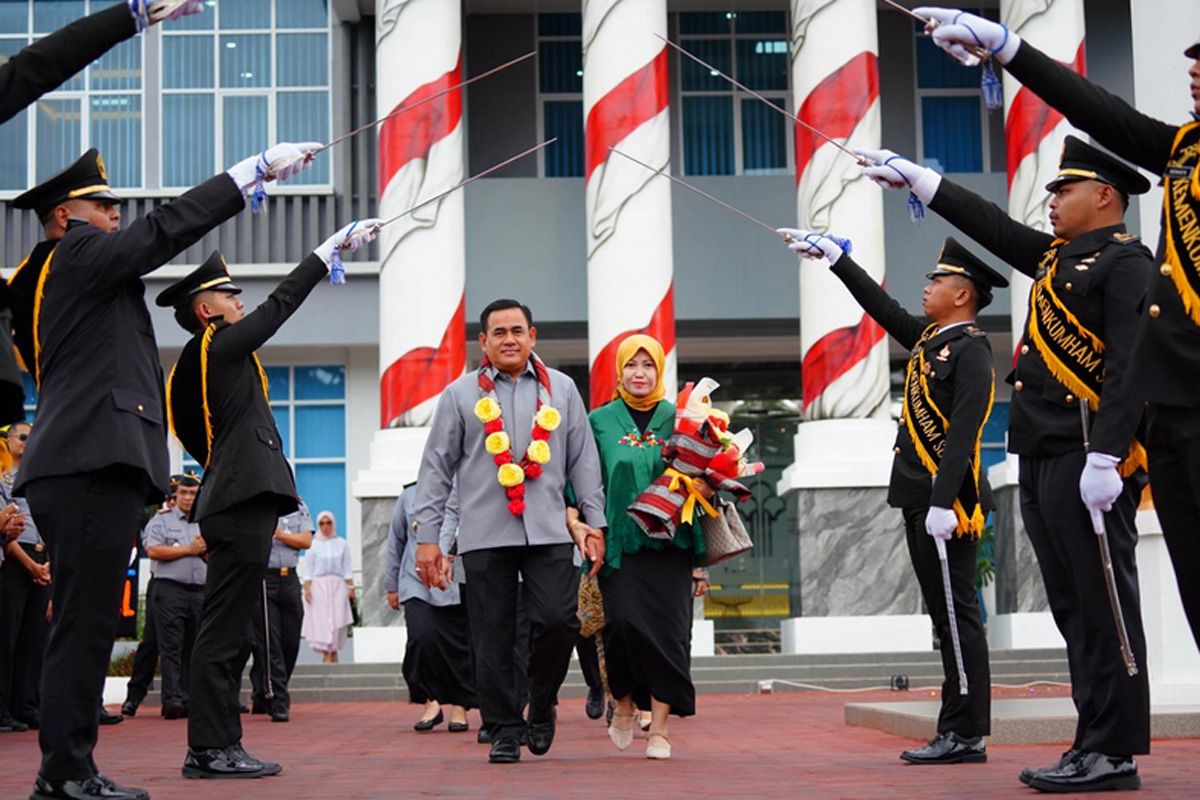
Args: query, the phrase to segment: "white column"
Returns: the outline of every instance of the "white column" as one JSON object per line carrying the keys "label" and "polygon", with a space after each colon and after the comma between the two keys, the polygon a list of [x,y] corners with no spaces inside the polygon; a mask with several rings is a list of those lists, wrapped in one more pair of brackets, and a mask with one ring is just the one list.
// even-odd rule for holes
{"label": "white column", "polygon": [[660,341],[666,354],[664,382],[672,399],[676,384],[671,187],[670,181],[608,150],[611,146],[657,168],[670,164],[670,137],[667,45],[651,34],[667,35],[667,0],[594,0],[583,5],[585,152],[588,264],[588,326],[591,408],[611,401],[615,385],[614,355],[621,340],[631,333],[647,333]]}

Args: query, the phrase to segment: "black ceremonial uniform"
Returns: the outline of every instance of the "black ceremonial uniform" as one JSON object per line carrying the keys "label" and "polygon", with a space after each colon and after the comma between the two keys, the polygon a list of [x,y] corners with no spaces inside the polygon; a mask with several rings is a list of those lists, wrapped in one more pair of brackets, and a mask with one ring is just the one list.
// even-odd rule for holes
{"label": "black ceremonial uniform", "polygon": [[[1200,571],[1200,539],[1195,530],[1200,511],[1200,322],[1186,308],[1174,281],[1184,269],[1195,276],[1200,268],[1200,250],[1194,242],[1200,218],[1200,151],[1200,122],[1171,125],[1139,112],[1129,104],[1055,62],[1024,41],[1006,69],[1096,141],[1163,180],[1165,200],[1172,208],[1165,212],[1145,300],[1144,313],[1134,349],[1137,393],[1148,402],[1146,440],[1155,505],[1174,568],[1182,601],[1195,641],[1200,645],[1200,583],[1194,579]],[[1173,246],[1182,263],[1166,263],[1168,233],[1177,238],[1187,234],[1192,246]],[[1200,42],[1185,53],[1188,58],[1200,58]]]}
{"label": "black ceremonial uniform", "polygon": [[[113,234],[74,220],[59,242],[41,242],[10,282],[24,304],[17,333],[25,361],[39,383],[38,421],[31,432],[13,493],[27,497],[35,521],[47,544],[53,569],[53,622],[43,668],[40,741],[43,756],[40,777],[49,783],[86,780],[97,772],[92,757],[97,735],[97,708],[118,621],[120,596],[132,540],[138,531],[146,502],[158,503],[168,487],[168,459],[163,412],[162,371],[141,277],[159,267],[244,207],[242,192],[224,172]],[[67,170],[13,201],[18,208],[52,209],[70,196],[111,198],[98,152],[91,150]],[[27,281],[40,288],[38,295],[21,293]]]}
{"label": "black ceremonial uniform", "polygon": [[78,20],[24,48],[0,65],[0,124],[10,119],[43,94],[54,89],[83,69],[115,45],[135,35],[137,31],[135,21],[127,3],[121,3]]}
{"label": "black ceremonial uniform", "polygon": [[[329,270],[320,258],[312,254],[301,262],[259,307],[234,325],[215,318],[186,344],[169,378],[168,393],[173,428],[191,455],[206,467],[193,515],[207,544],[209,559],[204,609],[192,657],[188,744],[195,751],[219,750],[241,742],[238,694],[241,676],[233,670],[247,635],[247,616],[255,610],[278,517],[296,510],[298,498],[292,472],[285,457],[268,400],[266,377],[255,353],[294,312]],[[214,253],[201,267],[159,295],[157,304],[187,309],[199,287],[236,292],[219,253]]]}
{"label": "black ceremonial uniform", "polygon": [[[1079,481],[1086,459],[1077,395],[1055,376],[1039,348],[1028,340],[1028,327],[1012,376],[1008,450],[1019,455],[1019,487],[1023,522],[1037,556],[1053,617],[1067,644],[1073,701],[1079,714],[1073,749],[1121,757],[1149,752],[1149,693],[1146,670],[1130,678],[1121,660],[1118,636],[1107,599],[1103,570],[1089,513],[1079,495]],[[1053,266],[1052,290],[1067,310],[1103,342],[1101,404],[1091,420],[1090,450],[1123,456],[1128,452],[1142,414],[1130,381],[1129,366],[1139,309],[1150,266],[1148,251],[1119,224],[1091,231],[1066,242],[1016,222],[998,207],[944,177],[929,207],[1019,271],[1038,281],[1047,279]],[[1133,653],[1139,664],[1145,664],[1145,639],[1142,626],[1134,549],[1136,544],[1135,513],[1145,476],[1136,474],[1126,479],[1124,492],[1104,515],[1121,603]]]}
{"label": "black ceremonial uniform", "polygon": [[[951,509],[967,481],[974,482],[978,440],[993,401],[994,375],[991,347],[984,333],[972,324],[953,325],[940,332],[927,320],[909,314],[846,254],[831,267],[866,312],[906,349],[923,348],[930,398],[948,419],[945,445],[935,479],[921,462],[906,423],[902,422],[897,437],[888,494],[888,504],[903,511],[908,549],[925,603],[938,634],[945,676],[937,731],[969,739],[990,734],[990,675],[987,643],[975,586],[978,537],[961,532],[947,541],[947,557],[969,694],[961,695],[936,541],[926,533],[925,518],[930,505]],[[978,495],[981,514],[995,508],[985,474],[978,472]]]}

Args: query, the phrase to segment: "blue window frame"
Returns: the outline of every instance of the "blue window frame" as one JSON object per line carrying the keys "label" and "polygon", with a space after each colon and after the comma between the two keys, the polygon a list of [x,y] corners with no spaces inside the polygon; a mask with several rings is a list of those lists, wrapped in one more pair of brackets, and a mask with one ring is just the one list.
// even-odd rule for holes
{"label": "blue window frame", "polygon": [[542,176],[547,177],[582,177],[584,173],[584,126],[582,88],[583,84],[582,19],[580,13],[542,13],[537,16],[538,40],[538,80],[540,125],[544,139],[557,138],[556,142],[544,150],[541,156]]}
{"label": "blue window frame", "polygon": [[925,35],[923,26],[914,25],[914,43],[916,111],[919,161],[945,173],[969,173],[990,171],[987,112],[980,93],[980,68],[966,68],[947,56]]}

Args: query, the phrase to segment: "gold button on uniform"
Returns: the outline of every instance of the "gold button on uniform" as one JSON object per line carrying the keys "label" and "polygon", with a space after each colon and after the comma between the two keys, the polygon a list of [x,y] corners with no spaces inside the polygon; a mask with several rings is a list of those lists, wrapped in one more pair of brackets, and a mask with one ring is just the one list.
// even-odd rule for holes
{"label": "gold button on uniform", "polygon": [[1067,394],[1065,397],[1065,402],[1069,404],[1074,402],[1074,396],[1071,394]]}
{"label": "gold button on uniform", "polygon": [[1073,285],[1070,281],[1065,284],[1065,288],[1067,291],[1071,291],[1073,287]]}
{"label": "gold button on uniform", "polygon": [[1019,392],[1023,390],[1023,381],[1017,380],[1014,384],[1014,390]]}
{"label": "gold button on uniform", "polygon": [[1150,317],[1155,318],[1159,317],[1161,313],[1161,307],[1157,304],[1153,304],[1149,307],[1148,312]]}
{"label": "gold button on uniform", "polygon": [[1029,346],[1026,344],[1021,346],[1020,353],[1023,355],[1027,355],[1029,352]]}
{"label": "gold button on uniform", "polygon": [[894,448],[894,453],[897,455],[901,454],[901,448],[898,446]]}
{"label": "gold button on uniform", "polygon": [[1170,276],[1172,272],[1172,266],[1167,263],[1163,263],[1160,267],[1160,271],[1161,275],[1166,276]]}
{"label": "gold button on uniform", "polygon": [[144,412],[144,408],[143,404],[139,403],[136,407],[138,412],[140,413]]}

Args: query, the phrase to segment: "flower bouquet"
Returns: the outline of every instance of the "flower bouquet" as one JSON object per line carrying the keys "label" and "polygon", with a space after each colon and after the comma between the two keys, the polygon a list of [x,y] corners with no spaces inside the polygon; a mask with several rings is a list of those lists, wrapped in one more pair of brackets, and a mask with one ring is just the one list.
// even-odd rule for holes
{"label": "flower bouquet", "polygon": [[763,471],[761,462],[748,463],[744,455],[754,438],[748,429],[730,435],[728,415],[711,406],[711,394],[720,384],[707,377],[694,384],[687,383],[678,398],[675,427],[663,450],[663,459],[669,464],[663,474],[638,496],[628,509],[628,513],[649,537],[671,540],[681,522],[694,522],[698,505],[702,515],[718,516],[718,512],[709,501],[703,489],[730,491],[739,500],[747,498],[751,492],[737,479]]}

